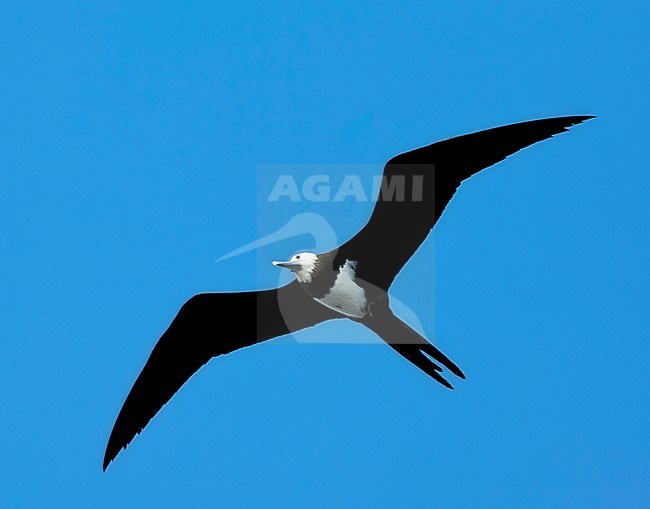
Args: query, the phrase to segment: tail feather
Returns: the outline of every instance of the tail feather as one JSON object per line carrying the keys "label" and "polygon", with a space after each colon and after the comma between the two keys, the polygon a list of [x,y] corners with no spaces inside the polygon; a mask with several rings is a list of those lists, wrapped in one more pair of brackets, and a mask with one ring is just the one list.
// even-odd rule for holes
{"label": "tail feather", "polygon": [[441,384],[452,390],[455,388],[438,372],[442,372],[442,368],[426,357],[416,345],[390,344],[390,346],[413,364]]}
{"label": "tail feather", "polygon": [[447,368],[450,372],[462,379],[466,378],[460,368],[438,349],[430,343],[421,335],[393,314],[389,307],[387,307],[359,321],[374,332],[397,352],[435,380],[450,389],[454,387],[439,373],[444,370],[436,362]]}

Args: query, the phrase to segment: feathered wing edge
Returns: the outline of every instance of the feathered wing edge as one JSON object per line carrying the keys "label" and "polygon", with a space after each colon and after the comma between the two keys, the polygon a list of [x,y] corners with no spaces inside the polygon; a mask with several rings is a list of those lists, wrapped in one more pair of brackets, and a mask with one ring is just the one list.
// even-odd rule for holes
{"label": "feathered wing edge", "polygon": [[[177,315],[158,341],[128,395],[120,411],[109,438],[103,462],[103,469],[143,430],[148,423],[192,375],[211,359],[263,341],[306,328],[342,316],[316,302],[307,296],[296,281],[278,289],[251,292],[229,293],[207,293],[195,295],[183,305]],[[249,317],[243,320],[239,317]]]}

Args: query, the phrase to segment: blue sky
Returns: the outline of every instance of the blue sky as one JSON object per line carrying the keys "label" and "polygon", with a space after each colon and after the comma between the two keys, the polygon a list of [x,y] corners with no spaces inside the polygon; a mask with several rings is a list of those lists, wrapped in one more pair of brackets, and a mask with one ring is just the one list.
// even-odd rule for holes
{"label": "blue sky", "polygon": [[[648,7],[644,3],[514,2],[290,3],[241,3],[231,6],[182,2],[22,2],[4,6],[0,26],[0,359],[0,451],[1,506],[8,507],[288,507],[412,507],[639,508],[650,499],[648,296],[649,269],[648,212]],[[516,121],[567,114],[596,114],[599,118],[516,156],[465,183],[429,239],[398,278],[391,292],[418,317],[424,330],[469,376],[454,392],[443,389],[383,345],[320,343],[326,336],[359,340],[369,335],[352,324],[333,325],[216,359],[194,377],[104,474],[100,465],[108,434],[124,398],[157,339],[184,300],[199,291],[242,290],[277,285],[278,271],[268,262],[309,246],[310,237],[293,238],[217,264],[215,258],[281,226],[299,211],[323,215],[341,240],[353,234],[370,214],[372,202],[270,203],[264,200],[277,171],[303,164],[329,165],[333,183],[364,165],[380,165],[395,153],[451,136]]]}

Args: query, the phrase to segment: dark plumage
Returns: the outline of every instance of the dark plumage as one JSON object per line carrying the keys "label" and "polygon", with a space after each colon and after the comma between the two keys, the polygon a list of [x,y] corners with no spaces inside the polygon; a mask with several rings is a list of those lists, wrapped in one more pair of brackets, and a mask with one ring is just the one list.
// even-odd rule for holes
{"label": "dark plumage", "polygon": [[302,286],[312,298],[319,299],[323,298],[332,288],[338,275],[338,268],[334,266],[335,250],[330,252],[319,255],[315,265],[315,271],[319,276],[309,283]]}
{"label": "dark plumage", "polygon": [[[111,432],[103,463],[104,470],[184,383],[210,359],[262,341],[310,327],[331,319],[349,318],[368,327],[400,354],[438,382],[452,389],[451,385],[441,374],[443,367],[460,378],[465,378],[461,370],[423,337],[394,315],[389,305],[388,291],[395,277],[426,238],[463,180],[525,147],[565,131],[592,116],[571,116],[531,121],[496,128],[446,140],[398,155],[389,160],[384,169],[385,181],[369,221],[355,236],[336,249],[324,254],[305,253],[305,258],[275,263],[293,270],[299,280],[278,289],[237,293],[213,293],[196,295],[186,303],[158,342],[128,395]],[[394,183],[404,180],[403,194],[395,193]]]}

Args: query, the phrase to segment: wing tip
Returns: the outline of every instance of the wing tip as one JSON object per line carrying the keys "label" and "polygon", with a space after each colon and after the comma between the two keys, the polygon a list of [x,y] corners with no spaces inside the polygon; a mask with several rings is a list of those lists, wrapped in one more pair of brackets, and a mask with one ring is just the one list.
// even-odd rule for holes
{"label": "wing tip", "polygon": [[[138,429],[128,440],[123,440],[120,444],[116,444],[117,440],[114,436],[115,427],[109,439],[104,456],[103,463],[103,471],[106,471],[107,467],[114,461],[121,451],[126,450],[135,437],[137,437],[144,430],[144,426]],[[115,425],[117,427],[118,423],[117,421]],[[118,420],[119,422],[119,415]]]}
{"label": "wing tip", "polygon": [[569,132],[571,128],[583,123],[589,120],[596,118],[596,115],[576,115],[572,116],[568,116],[558,117],[547,119],[553,121],[558,121],[562,122],[558,126],[558,131],[550,136],[553,137],[558,134]]}
{"label": "wing tip", "polygon": [[597,118],[596,115],[575,115],[577,116],[560,117],[565,119],[570,122],[570,125],[566,127],[570,127],[578,125],[584,122],[592,119]]}
{"label": "wing tip", "polygon": [[120,446],[116,445],[109,440],[108,444],[104,455],[102,467],[104,472],[105,472],[109,465],[112,463],[122,450],[126,449],[128,443],[124,445]]}
{"label": "wing tip", "polygon": [[108,449],[107,449],[103,459],[102,470],[104,472],[106,471],[108,467],[115,458],[117,455],[117,453],[113,453],[109,454],[109,453]]}
{"label": "wing tip", "polygon": [[[544,137],[526,146],[529,146],[536,142],[555,137],[561,134],[566,133],[571,131],[571,128],[590,120],[596,118],[596,115],[573,115],[571,116],[566,116],[552,117],[521,123],[524,124],[544,126],[548,129]],[[516,126],[522,124],[510,124]]]}

